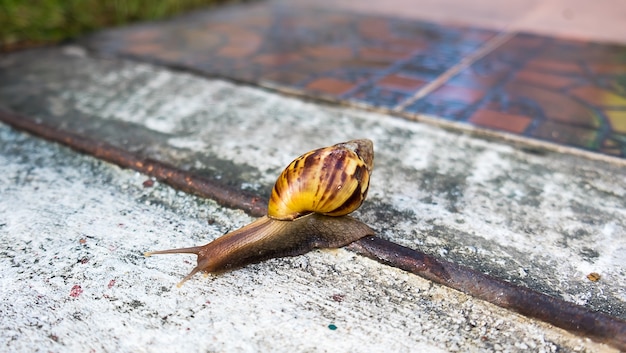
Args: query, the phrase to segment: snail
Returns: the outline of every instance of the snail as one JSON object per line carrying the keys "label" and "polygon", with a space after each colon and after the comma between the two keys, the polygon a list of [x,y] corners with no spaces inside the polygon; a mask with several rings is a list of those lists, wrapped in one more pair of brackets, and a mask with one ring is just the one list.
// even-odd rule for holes
{"label": "snail", "polygon": [[222,236],[203,246],[147,252],[146,256],[157,254],[189,253],[197,255],[197,265],[177,286],[179,287],[198,272],[218,273],[276,257],[297,256],[316,248],[336,248],[344,246],[365,236],[374,235],[373,230],[365,224],[347,215],[360,207],[368,192],[370,175],[373,167],[373,143],[366,139],[359,139],[333,145],[308,152],[292,161],[279,176],[273,188],[269,202],[267,214],[248,225]]}

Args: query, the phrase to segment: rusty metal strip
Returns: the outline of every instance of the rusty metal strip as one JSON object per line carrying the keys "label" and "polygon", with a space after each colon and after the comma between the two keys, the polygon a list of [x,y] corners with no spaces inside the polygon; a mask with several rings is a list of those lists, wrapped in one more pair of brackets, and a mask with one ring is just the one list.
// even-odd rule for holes
{"label": "rusty metal strip", "polygon": [[594,312],[584,307],[567,302],[530,289],[512,284],[460,265],[440,260],[427,254],[394,243],[377,237],[368,237],[353,243],[348,246],[350,250],[379,262],[396,267],[507,309],[515,311],[523,315],[543,321],[576,334],[588,337],[594,340],[614,346],[623,351],[626,350],[626,322],[599,312]]}
{"label": "rusty metal strip", "polygon": [[[377,237],[369,237],[350,244],[347,249],[377,261],[418,275],[425,278],[529,317],[549,323],[555,326],[626,351],[626,321],[567,302],[530,289],[512,284],[478,272],[466,267],[441,260],[419,251],[405,247]],[[261,216],[266,214],[266,205],[260,198],[237,189],[230,188],[215,181],[155,160],[148,159],[101,141],[58,129],[43,123],[37,123],[26,117],[5,111],[0,111],[0,120],[14,127],[54,142],[62,143],[77,151],[85,153],[112,163],[144,173],[185,192],[212,199],[224,206],[243,210],[253,216]]]}

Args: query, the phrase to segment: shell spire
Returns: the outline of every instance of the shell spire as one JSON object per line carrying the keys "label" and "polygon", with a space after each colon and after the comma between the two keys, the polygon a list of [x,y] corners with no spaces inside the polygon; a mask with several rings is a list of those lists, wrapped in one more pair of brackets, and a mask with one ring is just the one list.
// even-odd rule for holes
{"label": "shell spire", "polygon": [[361,205],[368,192],[370,175],[373,167],[373,142],[367,139],[358,139],[310,151],[291,162],[278,178],[272,192],[268,207],[268,217],[280,220],[292,220],[296,218],[313,212],[331,216],[341,216],[353,212]]}

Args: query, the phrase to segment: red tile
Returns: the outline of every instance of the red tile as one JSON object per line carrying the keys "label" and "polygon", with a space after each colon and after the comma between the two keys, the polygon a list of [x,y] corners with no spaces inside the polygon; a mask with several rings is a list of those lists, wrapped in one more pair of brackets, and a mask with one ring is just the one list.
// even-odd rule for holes
{"label": "red tile", "polygon": [[331,76],[339,79],[341,78],[335,77],[335,72],[340,70],[345,67],[343,61],[335,60],[336,61],[326,60],[303,60],[295,65],[299,70],[295,70],[291,67],[290,70],[308,74],[310,78],[312,73],[317,76],[321,74]]}
{"label": "red tile", "polygon": [[408,91],[415,90],[425,85],[427,82],[423,80],[408,77],[396,74],[391,74],[380,79],[377,83],[377,85],[393,89],[406,90]]}
{"label": "red tile", "polygon": [[532,71],[532,70],[525,69],[520,71],[515,75],[514,80],[518,80],[522,82],[532,84],[539,87],[549,88],[556,89],[560,89],[568,87],[579,81],[574,77],[562,75],[557,75],[548,73]]}
{"label": "red tile", "polygon": [[526,116],[515,115],[489,110],[479,110],[470,117],[469,122],[479,126],[519,134],[523,134],[526,129],[532,121],[532,119]]}
{"label": "red tile", "polygon": [[219,56],[231,58],[242,58],[247,57],[255,53],[262,46],[262,38],[255,33],[247,32],[239,32],[237,35],[229,37],[228,44],[220,48],[216,53]]}
{"label": "red tile", "polygon": [[343,46],[335,46],[328,45],[324,46],[317,46],[305,48],[303,50],[303,55],[314,58],[317,58],[327,60],[346,60],[351,58],[354,56],[351,48]]}
{"label": "red tile", "polygon": [[336,95],[340,95],[355,87],[355,85],[349,82],[344,81],[332,78],[320,78],[308,84],[305,88],[315,91],[330,94]]}

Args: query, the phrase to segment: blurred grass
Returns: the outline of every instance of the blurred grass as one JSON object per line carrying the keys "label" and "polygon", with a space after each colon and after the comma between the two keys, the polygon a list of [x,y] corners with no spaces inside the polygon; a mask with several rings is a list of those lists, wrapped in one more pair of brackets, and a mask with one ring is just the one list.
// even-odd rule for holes
{"label": "blurred grass", "polygon": [[75,37],[100,28],[116,26],[136,21],[160,19],[171,15],[224,1],[225,0],[0,0],[0,50],[8,50],[31,46],[58,42],[62,40]]}

